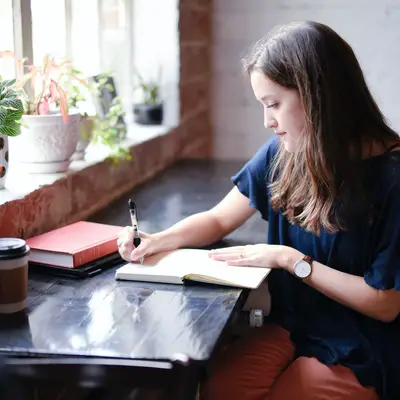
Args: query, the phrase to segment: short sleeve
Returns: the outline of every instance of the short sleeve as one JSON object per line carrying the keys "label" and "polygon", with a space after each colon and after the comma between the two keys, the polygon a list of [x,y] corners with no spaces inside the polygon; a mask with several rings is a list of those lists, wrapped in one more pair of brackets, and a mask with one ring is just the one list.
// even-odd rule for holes
{"label": "short sleeve", "polygon": [[263,219],[267,221],[268,219],[268,204],[267,181],[267,174],[269,170],[269,166],[278,148],[278,142],[276,136],[262,146],[257,152],[243,167],[238,173],[231,178],[233,183],[237,186],[238,190],[249,199],[249,205],[259,211]]}
{"label": "short sleeve", "polygon": [[400,185],[398,184],[392,188],[382,208],[381,215],[377,224],[377,238],[371,265],[365,273],[364,278],[367,284],[379,290],[392,289],[400,290]]}

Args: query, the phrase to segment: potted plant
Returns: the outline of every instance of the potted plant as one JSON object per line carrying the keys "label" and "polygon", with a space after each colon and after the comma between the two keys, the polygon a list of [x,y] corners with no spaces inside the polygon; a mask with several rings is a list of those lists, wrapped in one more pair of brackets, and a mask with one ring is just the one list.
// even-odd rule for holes
{"label": "potted plant", "polygon": [[103,117],[98,115],[94,118],[94,122],[91,140],[91,144],[103,146],[106,149],[108,158],[115,163],[117,163],[122,160],[130,160],[130,155],[129,151],[121,146],[121,143],[126,135],[126,127],[124,120],[125,113],[122,106],[119,95],[112,99],[109,109]]}
{"label": "potted plant", "polygon": [[[24,111],[21,130],[23,135],[16,137],[10,144],[13,160],[22,166],[27,173],[51,173],[67,171],[71,157],[76,150],[80,117],[79,111],[69,109],[67,93],[62,89],[60,82],[68,75],[79,80],[71,71],[70,65],[67,61],[56,62],[55,58],[47,55],[43,58],[43,64],[39,66],[35,65],[24,66],[26,60],[17,60],[17,88],[25,91],[24,102]],[[23,68],[27,68],[29,72],[25,73]]]}
{"label": "potted plant", "polygon": [[20,135],[21,131],[21,118],[24,111],[22,102],[20,98],[21,94],[15,87],[16,80],[3,80],[0,75],[0,189],[4,189],[6,177],[8,170],[9,151],[8,140],[9,136],[12,137]]}
{"label": "potted plant", "polygon": [[90,140],[90,145],[88,157],[92,159],[92,149],[94,159],[101,157],[106,157],[116,163],[124,159],[130,159],[130,155],[129,151],[121,146],[121,143],[126,137],[127,130],[125,122],[125,113],[121,99],[117,92],[114,79],[111,71],[107,71],[92,77],[89,81],[89,86],[93,102],[92,104],[95,108],[96,112],[93,121],[93,127]]}
{"label": "potted plant", "polygon": [[133,105],[133,113],[135,122],[142,125],[160,125],[163,120],[163,106],[160,94],[160,73],[158,74],[158,78],[156,81],[152,80],[147,81],[136,71],[136,75],[138,79],[138,84],[135,90],[140,90],[141,94],[141,100]]}

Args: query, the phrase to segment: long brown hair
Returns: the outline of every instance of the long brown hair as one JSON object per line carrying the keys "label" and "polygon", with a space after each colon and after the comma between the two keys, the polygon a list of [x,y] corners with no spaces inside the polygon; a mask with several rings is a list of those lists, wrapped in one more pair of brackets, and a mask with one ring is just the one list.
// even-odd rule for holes
{"label": "long brown hair", "polygon": [[249,74],[255,69],[261,70],[268,78],[285,87],[297,89],[305,114],[305,130],[299,151],[288,153],[281,144],[273,164],[271,191],[271,205],[275,210],[282,209],[291,223],[295,223],[318,235],[322,227],[330,234],[346,228],[346,209],[348,214],[356,193],[360,201],[363,196],[360,180],[360,165],[365,144],[380,143],[384,145],[400,137],[390,128],[369,91],[359,64],[353,51],[349,44],[330,28],[320,23],[305,21],[277,27],[253,46],[249,54],[242,60],[245,72]]}

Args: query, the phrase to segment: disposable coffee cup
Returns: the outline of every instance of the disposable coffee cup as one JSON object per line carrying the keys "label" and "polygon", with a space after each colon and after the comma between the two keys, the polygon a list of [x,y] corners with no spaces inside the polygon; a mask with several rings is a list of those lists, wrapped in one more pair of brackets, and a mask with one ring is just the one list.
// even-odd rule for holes
{"label": "disposable coffee cup", "polygon": [[0,314],[9,314],[21,311],[26,308],[26,301],[28,289],[28,256],[30,252],[30,248],[23,239],[13,238],[0,238]]}

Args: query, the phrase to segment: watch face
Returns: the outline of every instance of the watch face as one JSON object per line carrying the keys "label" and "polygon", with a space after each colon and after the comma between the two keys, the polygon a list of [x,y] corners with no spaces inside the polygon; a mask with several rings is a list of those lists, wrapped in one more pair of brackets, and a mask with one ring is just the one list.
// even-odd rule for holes
{"label": "watch face", "polygon": [[294,271],[295,275],[301,278],[304,278],[308,276],[311,272],[311,267],[309,263],[303,260],[301,260],[297,262],[294,267]]}

